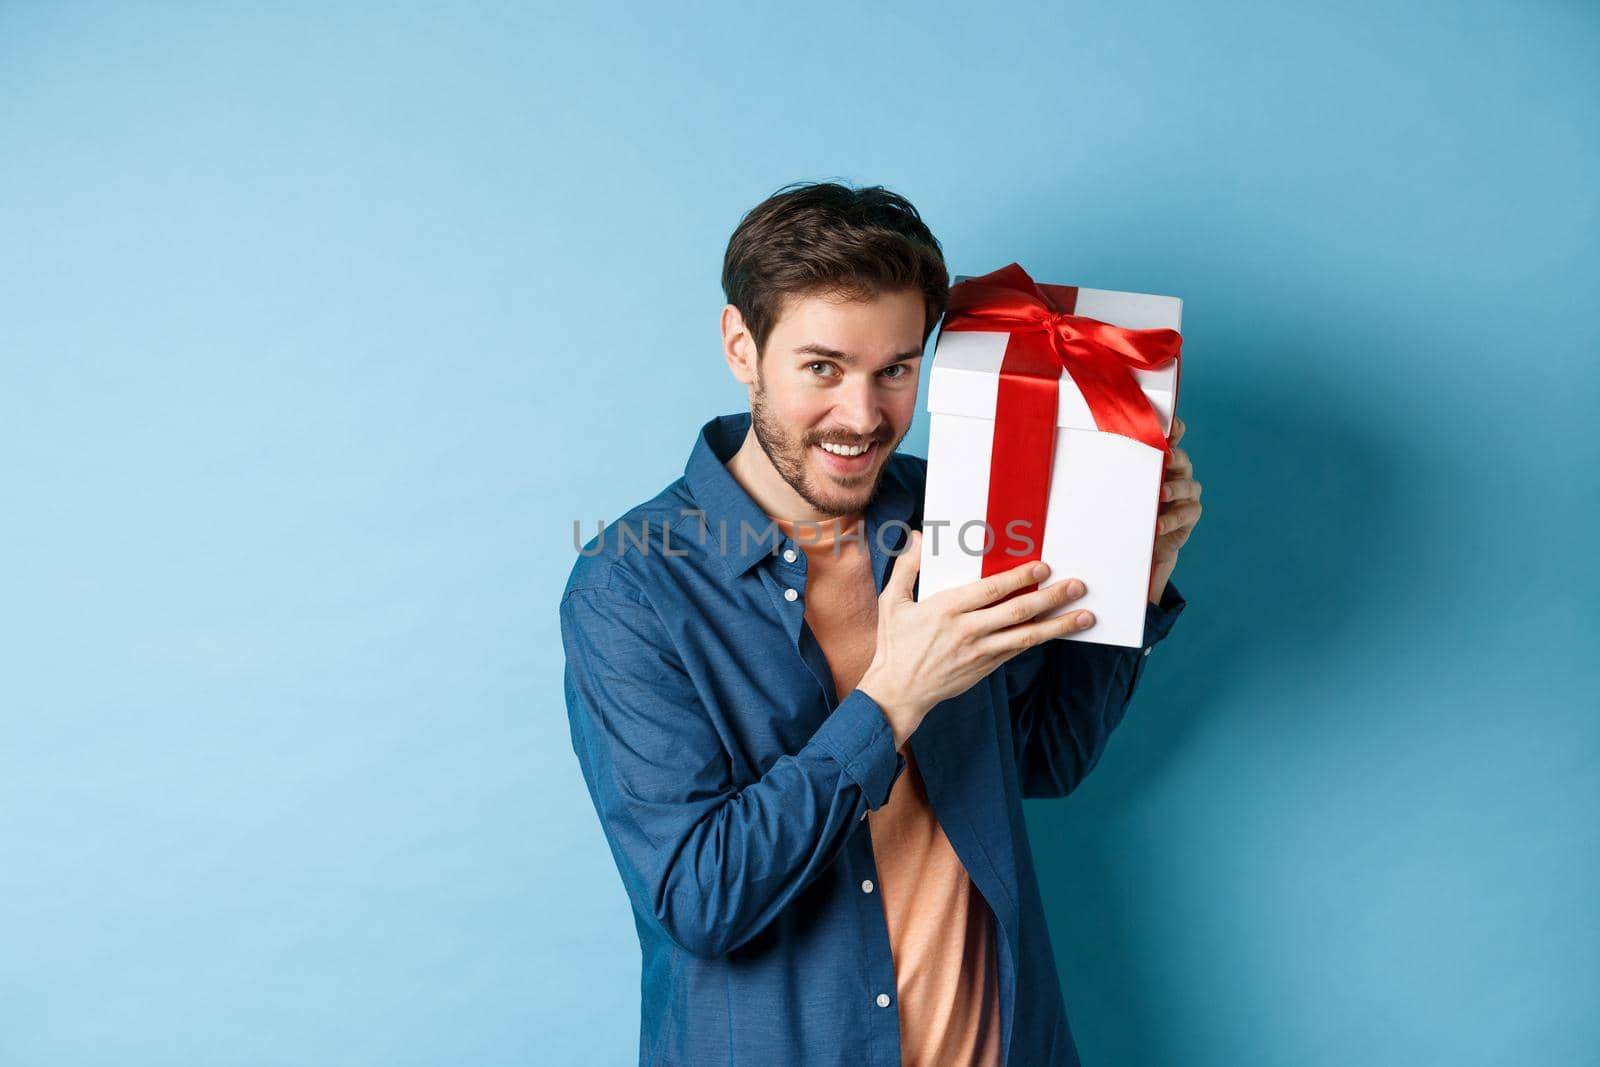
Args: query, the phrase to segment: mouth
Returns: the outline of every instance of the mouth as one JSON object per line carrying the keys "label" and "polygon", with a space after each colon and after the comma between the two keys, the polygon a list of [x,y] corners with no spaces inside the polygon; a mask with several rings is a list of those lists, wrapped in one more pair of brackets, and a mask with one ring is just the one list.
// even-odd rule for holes
{"label": "mouth", "polygon": [[874,441],[867,444],[864,451],[857,455],[849,456],[830,451],[819,444],[810,446],[821,458],[826,469],[841,475],[857,474],[868,470],[876,459],[879,449],[879,443]]}

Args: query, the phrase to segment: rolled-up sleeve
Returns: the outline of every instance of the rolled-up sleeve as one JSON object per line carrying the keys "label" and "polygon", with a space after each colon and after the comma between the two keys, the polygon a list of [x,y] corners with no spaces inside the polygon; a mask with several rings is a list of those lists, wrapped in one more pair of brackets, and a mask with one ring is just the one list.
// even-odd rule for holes
{"label": "rolled-up sleeve", "polygon": [[566,590],[559,609],[566,661],[564,683],[572,743],[633,908],[679,946],[698,956],[723,956],[760,932],[835,858],[866,809],[881,807],[904,764],[882,710],[859,688],[846,696],[800,750],[777,759],[757,781],[734,781],[731,760],[660,617],[645,595],[621,578]]}
{"label": "rolled-up sleeve", "polygon": [[1062,797],[1074,790],[1099,761],[1113,731],[1119,726],[1141,678],[1148,653],[1166,637],[1187,603],[1170,580],[1158,604],[1147,604],[1143,641],[1138,648],[1063,640],[1050,640],[1010,659],[1003,666],[1012,727],[1012,735],[1022,794],[1026,797]]}

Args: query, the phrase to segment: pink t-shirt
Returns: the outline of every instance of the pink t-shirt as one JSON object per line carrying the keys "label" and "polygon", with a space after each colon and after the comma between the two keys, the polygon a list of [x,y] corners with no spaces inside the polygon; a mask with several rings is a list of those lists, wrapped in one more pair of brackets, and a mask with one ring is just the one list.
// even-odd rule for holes
{"label": "pink t-shirt", "polygon": [[[930,805],[910,744],[901,749],[908,765],[894,785],[887,803],[868,817],[878,879],[874,889],[882,902],[896,974],[902,1061],[908,1067],[987,1067],[1000,1064],[1000,1016],[992,912],[950,845]],[[862,540],[835,540],[839,532],[860,534],[861,511],[817,526],[773,520],[807,552],[805,619],[826,655],[840,700],[855,688],[874,656],[877,628],[877,600],[870,559]]]}

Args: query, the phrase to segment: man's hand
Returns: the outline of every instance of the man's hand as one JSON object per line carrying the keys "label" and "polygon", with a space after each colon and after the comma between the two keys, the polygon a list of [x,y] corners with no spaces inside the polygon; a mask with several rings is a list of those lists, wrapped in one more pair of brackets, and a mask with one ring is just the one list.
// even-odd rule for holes
{"label": "man's hand", "polygon": [[920,567],[921,531],[912,531],[906,551],[899,555],[879,600],[876,653],[857,687],[878,703],[889,723],[898,750],[936,703],[966,691],[1000,665],[1040,642],[1086,629],[1095,620],[1086,609],[1035,622],[1035,617],[1084,595],[1084,583],[1074,578],[1015,596],[1010,595],[1046,577],[1050,568],[1041,561],[1028,562],[920,600],[912,600],[912,588]]}
{"label": "man's hand", "polygon": [[1173,428],[1168,440],[1170,451],[1165,467],[1152,560],[1153,564],[1148,602],[1158,604],[1177,561],[1179,550],[1189,538],[1198,522],[1202,509],[1199,499],[1202,487],[1194,478],[1194,468],[1187,453],[1177,446],[1185,431],[1183,421],[1174,415]]}

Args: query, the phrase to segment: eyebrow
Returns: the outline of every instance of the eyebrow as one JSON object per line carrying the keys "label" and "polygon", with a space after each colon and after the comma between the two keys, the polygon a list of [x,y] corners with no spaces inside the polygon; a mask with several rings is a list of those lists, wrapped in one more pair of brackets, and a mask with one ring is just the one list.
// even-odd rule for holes
{"label": "eyebrow", "polygon": [[[857,358],[850,354],[815,343],[809,343],[794,350],[796,354],[808,354],[833,359],[845,364],[852,365],[859,362]],[[886,366],[922,357],[923,353],[920,348],[896,354]]]}

